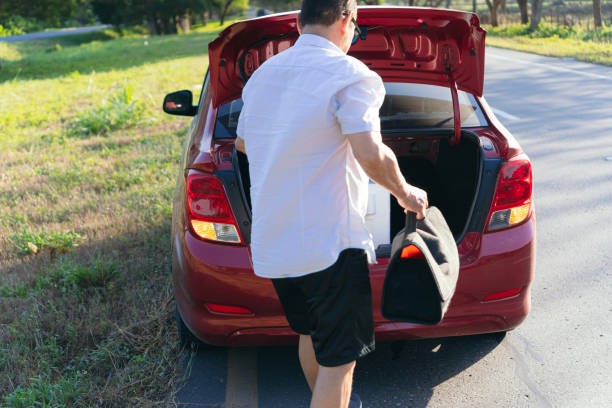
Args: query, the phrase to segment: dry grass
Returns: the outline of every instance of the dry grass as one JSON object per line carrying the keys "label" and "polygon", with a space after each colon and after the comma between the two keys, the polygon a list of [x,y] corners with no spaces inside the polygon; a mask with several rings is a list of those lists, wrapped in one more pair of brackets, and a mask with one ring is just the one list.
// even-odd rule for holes
{"label": "dry grass", "polygon": [[[207,66],[206,44],[217,34],[217,24],[192,34],[159,38],[100,39],[83,36],[81,41],[49,53],[52,43],[4,45],[0,55],[4,60],[0,77],[0,143],[0,396],[0,406],[23,407],[33,406],[64,407],[171,406],[183,351],[179,347],[175,323],[170,251],[171,200],[188,119],[166,117],[159,108],[165,92],[198,86]],[[141,118],[135,121],[125,114],[103,131],[74,134],[70,127],[85,114],[105,110],[105,98],[126,86],[131,87],[133,100],[142,106]],[[117,52],[132,56],[130,61],[116,61]],[[115,104],[108,109],[128,109]]]}

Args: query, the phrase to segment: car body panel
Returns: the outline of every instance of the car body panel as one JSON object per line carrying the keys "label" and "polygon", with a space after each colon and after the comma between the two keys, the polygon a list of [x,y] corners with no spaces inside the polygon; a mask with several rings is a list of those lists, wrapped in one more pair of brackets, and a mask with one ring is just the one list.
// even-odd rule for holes
{"label": "car body panel", "polygon": [[[359,7],[357,23],[361,26],[366,26],[367,36],[365,40],[360,40],[351,46],[349,54],[361,60],[388,82],[414,82],[449,86],[454,81],[459,89],[481,97],[483,91],[485,50],[484,43],[486,32],[480,26],[478,16],[473,13],[452,10],[410,7]],[[289,12],[238,22],[223,30],[209,46],[211,84],[214,90],[212,96],[213,106],[217,107],[238,97],[244,85],[252,73],[268,58],[290,47],[298,37],[296,18],[297,12]]]}
{"label": "car body panel", "polygon": [[[186,324],[200,339],[208,343],[222,345],[253,345],[293,343],[297,340],[295,333],[291,332],[270,280],[254,276],[250,259],[250,246],[221,245],[200,240],[187,230],[177,240],[176,246],[183,252],[174,258],[181,265],[175,265],[174,281],[176,298]],[[456,291],[443,322],[435,326],[416,325],[389,321],[383,318],[380,311],[381,294],[388,258],[381,258],[377,264],[370,265],[370,276],[373,295],[373,310],[377,338],[386,339],[438,337],[510,330],[522,322],[529,310],[529,288],[535,270],[535,216],[531,216],[528,221],[518,227],[498,232],[477,235],[476,239],[459,245],[461,267]],[[212,313],[206,309],[205,303],[211,303],[243,307],[253,311],[251,316]],[[482,301],[488,294],[519,287],[523,289],[520,294],[511,298],[486,302]]]}

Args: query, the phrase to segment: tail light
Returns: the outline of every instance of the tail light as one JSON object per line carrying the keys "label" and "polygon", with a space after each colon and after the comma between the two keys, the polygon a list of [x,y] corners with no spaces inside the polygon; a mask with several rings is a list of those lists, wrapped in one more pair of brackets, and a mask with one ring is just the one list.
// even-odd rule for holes
{"label": "tail light", "polygon": [[499,177],[488,224],[488,231],[493,231],[517,225],[521,223],[528,218],[531,213],[532,201],[532,171],[531,164],[525,156],[516,156],[518,157],[505,163],[501,168]]}
{"label": "tail light", "polygon": [[237,225],[230,206],[222,182],[214,175],[202,173],[204,174],[189,174],[187,181],[188,206],[187,211],[189,223],[193,232],[201,238],[218,242],[241,243],[242,240],[238,232]]}

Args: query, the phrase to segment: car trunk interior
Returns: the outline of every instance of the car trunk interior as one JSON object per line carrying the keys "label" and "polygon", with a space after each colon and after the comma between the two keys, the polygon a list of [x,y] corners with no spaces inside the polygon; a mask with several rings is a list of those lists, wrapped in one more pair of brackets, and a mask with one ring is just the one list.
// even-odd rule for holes
{"label": "car trunk interior", "polygon": [[[429,205],[438,207],[443,214],[456,240],[460,241],[468,224],[478,188],[481,170],[482,154],[478,137],[472,133],[464,130],[459,144],[451,146],[448,140],[452,130],[436,134],[394,133],[390,135],[383,134],[384,141],[396,154],[400,168],[408,183],[423,189],[428,193]],[[392,195],[387,213],[390,218],[388,237],[389,244],[397,232],[403,228],[405,220],[405,214]],[[243,197],[251,209],[250,190],[250,181],[247,156],[241,153],[237,153],[238,174],[243,190]],[[387,257],[391,246],[380,245],[377,249],[377,257]]]}
{"label": "car trunk interior", "polygon": [[[403,153],[394,148],[401,171],[408,183],[425,190],[428,194],[429,205],[439,207],[456,239],[460,238],[468,222],[472,207],[477,191],[480,172],[481,150],[478,138],[464,131],[459,145],[451,146],[446,138],[416,141],[413,146],[424,144],[423,151],[429,143],[433,146],[427,155],[416,153]],[[405,214],[393,196],[391,202],[391,214],[390,233],[392,238],[404,226]],[[420,150],[416,147],[410,150]]]}

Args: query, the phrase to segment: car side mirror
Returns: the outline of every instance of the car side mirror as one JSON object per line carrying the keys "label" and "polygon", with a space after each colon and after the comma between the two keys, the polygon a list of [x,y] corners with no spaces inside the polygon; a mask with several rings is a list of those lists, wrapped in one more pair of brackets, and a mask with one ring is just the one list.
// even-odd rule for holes
{"label": "car side mirror", "polygon": [[193,97],[191,90],[180,90],[182,91],[173,92],[166,95],[164,99],[163,106],[163,111],[168,114],[186,116],[194,116],[197,112],[197,106],[192,105]]}

